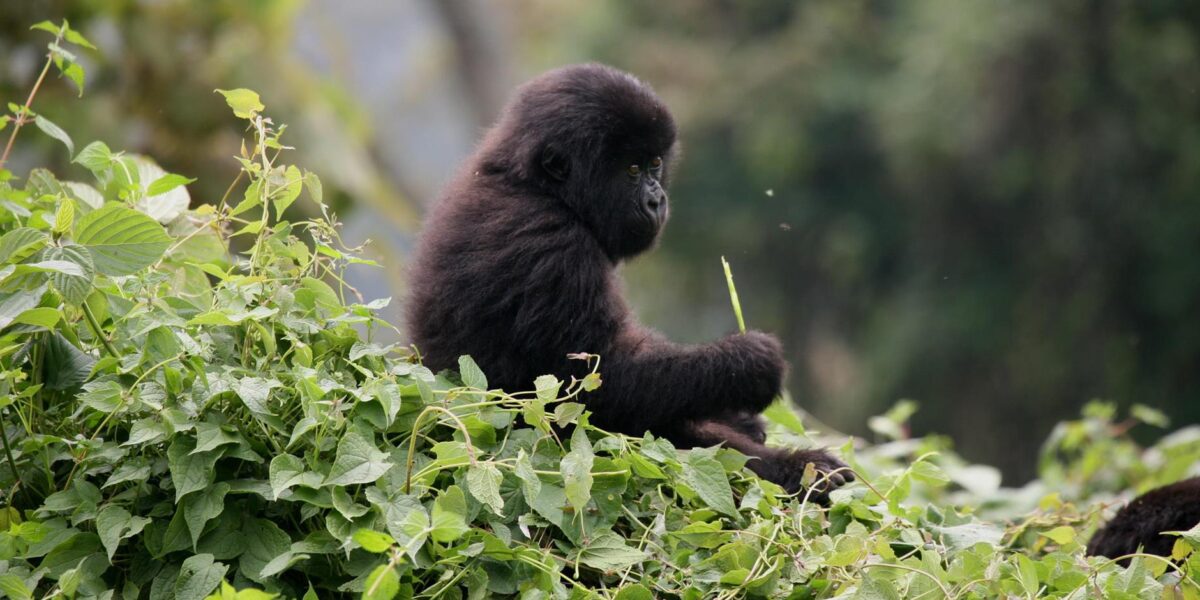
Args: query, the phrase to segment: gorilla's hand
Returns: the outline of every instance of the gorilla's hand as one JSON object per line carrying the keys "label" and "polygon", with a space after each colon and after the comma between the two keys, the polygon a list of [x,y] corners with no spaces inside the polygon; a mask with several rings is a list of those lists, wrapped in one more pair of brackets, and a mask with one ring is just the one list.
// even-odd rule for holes
{"label": "gorilla's hand", "polygon": [[[824,451],[815,450],[778,450],[759,461],[751,460],[747,465],[762,477],[778,484],[788,493],[796,493],[807,494],[810,500],[822,505],[828,505],[830,492],[850,481],[854,481],[855,477],[844,462]],[[811,482],[811,490],[806,489],[803,482],[806,467],[811,464],[815,472],[815,480]]]}
{"label": "gorilla's hand", "polygon": [[765,409],[781,392],[784,373],[786,369],[782,346],[774,336],[754,330],[741,334],[731,335],[722,340],[728,351],[729,364],[740,377],[739,398],[735,399],[739,407],[757,413]]}

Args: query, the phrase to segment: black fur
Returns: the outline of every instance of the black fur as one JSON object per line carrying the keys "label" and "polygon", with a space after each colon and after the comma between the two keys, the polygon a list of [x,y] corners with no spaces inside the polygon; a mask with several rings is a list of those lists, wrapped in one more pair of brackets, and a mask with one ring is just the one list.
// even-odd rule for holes
{"label": "black fur", "polygon": [[[805,463],[825,472],[845,466],[821,451],[794,452],[764,447],[762,425],[757,416],[780,391],[785,364],[778,340],[756,330],[703,345],[678,345],[636,322],[622,298],[616,265],[652,247],[668,217],[667,185],[677,141],[673,116],[648,86],[626,73],[594,63],[550,71],[523,86],[456,178],[449,184],[428,219],[416,254],[407,319],[409,331],[427,366],[436,370],[455,366],[458,355],[470,354],[498,387],[510,390],[530,389],[537,375],[582,376],[585,364],[567,359],[569,353],[585,352],[601,355],[602,387],[584,398],[598,426],[638,436],[647,429],[684,447],[725,443],[757,459],[749,464],[763,476],[797,491]],[[829,479],[838,485],[849,476],[838,474]]]}
{"label": "black fur", "polygon": [[1088,545],[1087,554],[1115,558],[1138,552],[1140,546],[1146,553],[1168,557],[1178,536],[1162,535],[1162,531],[1181,531],[1190,529],[1200,523],[1200,476],[1151,490],[1136,498],[1120,510],[1110,522],[1093,536]]}

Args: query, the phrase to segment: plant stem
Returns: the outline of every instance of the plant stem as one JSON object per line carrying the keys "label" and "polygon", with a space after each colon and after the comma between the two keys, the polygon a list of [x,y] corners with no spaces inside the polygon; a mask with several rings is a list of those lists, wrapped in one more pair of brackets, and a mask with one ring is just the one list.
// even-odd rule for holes
{"label": "plant stem", "polygon": [[109,355],[115,358],[120,358],[119,354],[104,334],[100,324],[85,300],[81,305],[83,311],[87,321],[93,333],[101,342]]}
{"label": "plant stem", "polygon": [[732,306],[738,323],[740,332],[745,333],[746,329],[742,311],[738,295],[734,283],[730,265],[722,255],[721,260],[726,278]]}
{"label": "plant stem", "polygon": [[6,164],[14,144],[17,134],[22,126],[27,122],[26,115],[49,70],[53,60],[52,56],[48,56],[47,60],[24,105],[23,110],[14,123],[14,127],[10,135],[2,155],[0,155],[0,169]]}
{"label": "plant stem", "polygon": [[[6,429],[2,423],[0,423],[0,443],[2,441],[7,461],[12,471],[14,478],[14,496],[16,488],[18,490],[21,483],[21,479],[15,463],[14,457],[11,451],[9,439],[7,435]],[[10,507],[13,500],[10,496],[7,500]]]}

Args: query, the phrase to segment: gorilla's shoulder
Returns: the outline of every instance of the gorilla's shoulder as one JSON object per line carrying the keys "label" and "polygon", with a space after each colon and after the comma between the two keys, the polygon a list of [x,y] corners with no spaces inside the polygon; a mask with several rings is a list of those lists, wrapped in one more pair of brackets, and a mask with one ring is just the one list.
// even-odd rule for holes
{"label": "gorilla's shoulder", "polygon": [[1161,535],[1163,531],[1187,530],[1200,523],[1200,477],[1195,477],[1149,491],[1136,498],[1120,510],[1108,524],[1095,534],[1088,546],[1088,554],[1114,558],[1136,552],[1140,546],[1146,552],[1159,555],[1168,555],[1175,540],[1175,536]]}

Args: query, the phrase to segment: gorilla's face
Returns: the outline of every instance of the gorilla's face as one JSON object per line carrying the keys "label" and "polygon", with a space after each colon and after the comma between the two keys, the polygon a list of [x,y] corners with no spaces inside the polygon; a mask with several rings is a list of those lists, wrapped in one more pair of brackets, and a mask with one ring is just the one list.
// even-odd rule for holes
{"label": "gorilla's face", "polygon": [[620,257],[627,257],[643,252],[652,246],[667,221],[669,213],[668,195],[666,191],[666,160],[661,153],[655,152],[630,157],[623,166],[619,164],[608,174],[612,185],[607,200],[615,206],[614,222],[618,224],[617,231],[612,232],[614,245],[613,253]]}

